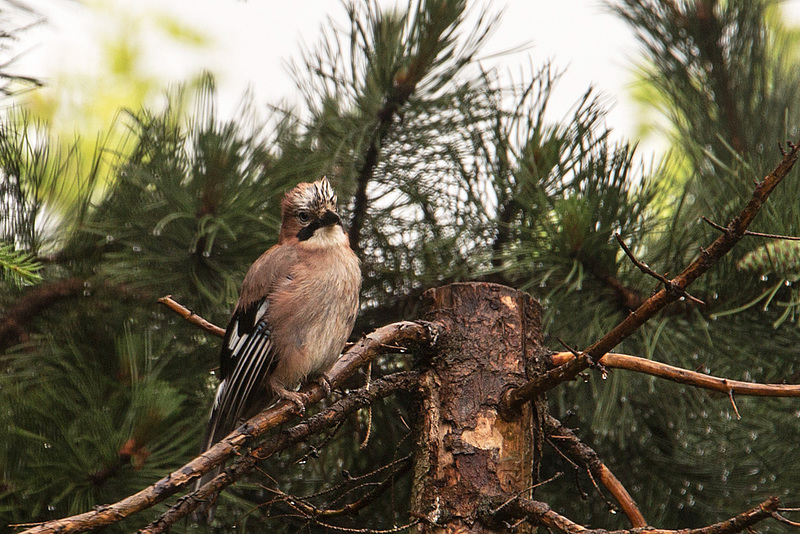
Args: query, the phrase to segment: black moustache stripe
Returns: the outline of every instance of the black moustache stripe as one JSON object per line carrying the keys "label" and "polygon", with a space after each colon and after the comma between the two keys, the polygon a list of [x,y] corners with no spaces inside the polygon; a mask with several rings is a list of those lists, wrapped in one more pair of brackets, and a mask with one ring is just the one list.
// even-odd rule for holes
{"label": "black moustache stripe", "polygon": [[304,241],[310,239],[314,234],[316,230],[322,227],[322,223],[318,220],[314,220],[313,222],[306,226],[300,229],[301,230],[297,233],[297,237],[299,241]]}

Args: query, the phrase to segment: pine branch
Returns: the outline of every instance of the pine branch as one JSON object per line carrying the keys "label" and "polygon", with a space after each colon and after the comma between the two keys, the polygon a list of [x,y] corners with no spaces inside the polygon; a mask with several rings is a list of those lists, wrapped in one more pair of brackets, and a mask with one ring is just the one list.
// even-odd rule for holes
{"label": "pine branch", "polygon": [[[28,291],[15,301],[14,305],[8,308],[5,315],[0,318],[0,351],[27,340],[28,336],[26,326],[30,321],[64,300],[76,298],[82,296],[87,289],[94,287],[90,281],[75,277],[71,277],[42,284]],[[131,289],[123,284],[107,283],[102,283],[94,288],[98,291],[112,291],[118,300],[127,299],[138,301],[148,300],[153,297],[145,291],[138,289]]]}
{"label": "pine branch", "polygon": [[[716,377],[701,373],[680,368],[643,358],[625,354],[613,353],[607,353],[597,362],[604,367],[630,370],[676,382],[696,387],[720,392],[726,394],[734,393],[749,396],[786,397],[800,397],[800,385],[786,384],[764,384],[745,382]],[[569,352],[559,352],[552,356],[553,365],[560,366],[574,360],[575,356]]]}
{"label": "pine branch", "polygon": [[[575,379],[578,375],[629,336],[669,304],[681,298],[679,292],[661,289],[604,336],[585,350],[580,357],[548,372],[520,387],[506,392],[503,402],[508,409],[512,409],[532,399],[563,382]],[[778,165],[757,185],[750,199],[738,215],[729,222],[724,232],[705,249],[677,276],[669,281],[671,286],[682,292],[693,282],[709,270],[743,238],[747,229],[773,191],[790,172],[797,160],[800,146],[789,143],[790,150],[786,152]]]}
{"label": "pine branch", "polygon": [[724,43],[723,28],[715,13],[715,5],[718,0],[697,0],[696,5],[696,14],[699,31],[693,33],[697,39],[697,43],[702,53],[711,64],[710,74],[714,93],[719,103],[730,138],[731,146],[740,154],[745,153],[746,145],[741,127],[741,122],[737,108],[737,99],[733,92],[730,74],[724,58]]}
{"label": "pine branch", "polygon": [[[296,417],[296,406],[290,402],[283,402],[255,416],[210,449],[181,468],[169,474],[154,484],[114,504],[97,507],[92,511],[70,517],[46,522],[23,532],[23,534],[56,533],[62,534],[89,531],[117,522],[161,502],[204,474],[236,454],[240,454],[243,446],[254,438],[259,437],[271,429]],[[385,326],[365,336],[350,348],[333,366],[326,375],[332,389],[338,387],[362,366],[380,354],[397,351],[396,346],[402,346],[408,349],[415,347],[426,347],[432,345],[437,337],[438,327],[432,323],[401,322]],[[325,397],[324,388],[319,384],[310,384],[299,391],[305,396],[304,405],[309,406]]]}
{"label": "pine branch", "polygon": [[154,534],[167,531],[176,521],[189,515],[203,503],[209,501],[217,493],[238,480],[256,467],[259,462],[323,430],[334,426],[359,409],[371,405],[374,401],[385,397],[397,391],[414,387],[418,382],[419,374],[415,372],[400,372],[372,382],[370,386],[351,391],[346,396],[325,410],[305,420],[271,439],[244,455],[239,457],[233,465],[192,493],[182,498],[158,519],[140,531],[140,534]]}
{"label": "pine branch", "polygon": [[29,321],[60,301],[81,295],[84,290],[84,280],[74,277],[41,285],[27,292],[14,303],[0,320],[0,351],[26,340],[28,336],[25,326]]}
{"label": "pine branch", "polygon": [[[448,6],[448,2],[439,2],[439,10],[435,9],[437,2],[430,2],[431,5],[424,7],[437,11],[428,15],[427,24],[418,22],[422,27],[417,30],[420,34],[417,52],[406,67],[395,75],[386,93],[383,105],[378,111],[376,117],[377,121],[372,134],[366,144],[367,149],[361,166],[357,174],[353,211],[349,231],[349,238],[352,249],[360,256],[361,251],[360,240],[368,205],[367,190],[378,162],[382,146],[400,109],[407,103],[424,77],[427,75],[442,47],[441,37],[450,25],[454,24],[463,9],[463,5],[457,6]],[[419,12],[417,20],[422,16]]]}
{"label": "pine branch", "polygon": [[209,333],[218,337],[224,337],[226,330],[211,323],[187,308],[183,306],[171,298],[171,294],[158,299],[158,302],[162,304],[179,315],[190,323],[195,325]]}
{"label": "pine branch", "polygon": [[691,529],[670,530],[647,527],[610,531],[603,529],[588,529],[553,511],[546,503],[525,499],[518,499],[506,505],[495,516],[495,520],[501,519],[506,522],[522,519],[568,534],[734,534],[745,530],[759,522],[772,516],[779,507],[780,502],[777,497],[770,497],[759,505],[728,520],[704,527]]}
{"label": "pine branch", "polygon": [[5,277],[10,279],[18,286],[41,282],[42,278],[37,272],[42,266],[32,257],[23,251],[15,250],[14,245],[0,243],[0,269]]}
{"label": "pine branch", "polygon": [[543,422],[545,433],[554,438],[558,438],[556,447],[565,449],[570,458],[586,469],[595,477],[601,481],[618,502],[622,510],[634,527],[647,527],[647,522],[631,496],[622,484],[601,460],[595,451],[583,443],[572,430],[565,427],[554,417],[546,415]]}

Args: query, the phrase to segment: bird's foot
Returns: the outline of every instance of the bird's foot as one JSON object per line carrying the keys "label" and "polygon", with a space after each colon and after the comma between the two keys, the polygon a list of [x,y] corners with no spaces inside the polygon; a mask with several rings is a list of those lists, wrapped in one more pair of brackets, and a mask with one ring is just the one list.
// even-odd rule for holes
{"label": "bird's foot", "polygon": [[321,374],[317,380],[317,382],[323,389],[325,394],[324,397],[326,398],[331,395],[332,388],[330,380],[325,374]]}
{"label": "bird's foot", "polygon": [[296,411],[299,415],[305,415],[305,403],[304,405],[305,396],[298,392],[292,391],[282,388],[280,390],[276,389],[275,392],[279,397],[292,403],[295,405]]}

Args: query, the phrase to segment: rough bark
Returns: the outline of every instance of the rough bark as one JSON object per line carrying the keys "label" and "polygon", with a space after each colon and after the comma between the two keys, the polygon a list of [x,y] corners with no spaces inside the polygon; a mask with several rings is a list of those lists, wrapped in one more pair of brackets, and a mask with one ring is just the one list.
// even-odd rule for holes
{"label": "rough bark", "polygon": [[413,515],[424,519],[417,527],[418,532],[494,532],[477,520],[480,509],[501,496],[532,496],[532,486],[538,481],[538,468],[543,438],[541,420],[545,412],[543,400],[527,404],[513,414],[501,413],[499,405],[504,391],[522,384],[533,374],[544,371],[546,354],[542,347],[541,328],[541,305],[529,295],[504,286],[486,283],[462,283],[431,289],[423,295],[427,319],[444,326],[437,341],[440,350],[421,375],[422,403],[414,471],[414,487],[411,506]]}

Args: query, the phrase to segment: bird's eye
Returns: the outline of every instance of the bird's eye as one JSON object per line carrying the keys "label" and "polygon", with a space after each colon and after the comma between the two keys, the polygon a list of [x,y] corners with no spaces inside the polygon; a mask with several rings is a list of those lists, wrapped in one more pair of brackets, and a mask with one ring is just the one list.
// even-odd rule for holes
{"label": "bird's eye", "polygon": [[303,224],[304,224],[308,223],[310,219],[310,214],[306,211],[301,211],[297,212],[297,217],[299,221]]}

